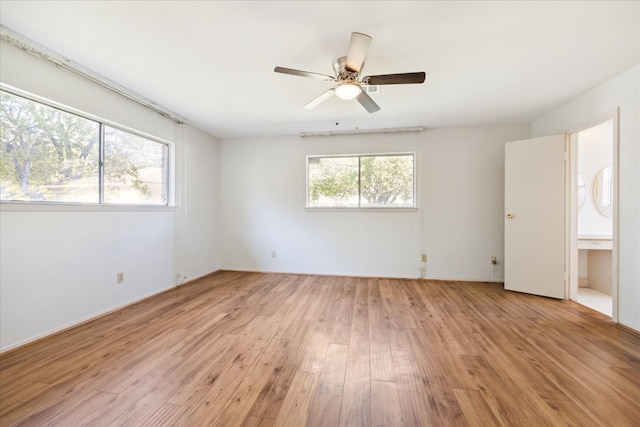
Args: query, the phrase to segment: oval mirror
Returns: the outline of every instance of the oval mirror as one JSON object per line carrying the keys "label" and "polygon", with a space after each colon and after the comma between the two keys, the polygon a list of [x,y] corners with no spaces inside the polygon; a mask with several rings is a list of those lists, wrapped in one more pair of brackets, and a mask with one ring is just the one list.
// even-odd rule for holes
{"label": "oval mirror", "polygon": [[608,166],[600,170],[596,177],[593,186],[593,196],[594,202],[599,212],[606,217],[612,218],[613,210],[613,184],[612,167]]}
{"label": "oval mirror", "polygon": [[578,174],[578,187],[577,196],[578,210],[579,212],[582,208],[585,202],[586,198],[586,187],[585,182],[581,174],[579,172]]}

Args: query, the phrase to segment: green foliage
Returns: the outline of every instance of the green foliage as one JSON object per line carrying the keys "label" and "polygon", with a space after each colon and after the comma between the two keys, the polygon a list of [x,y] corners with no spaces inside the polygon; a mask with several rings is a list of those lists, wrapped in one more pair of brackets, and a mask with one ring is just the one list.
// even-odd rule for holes
{"label": "green foliage", "polygon": [[[98,202],[99,171],[100,123],[41,104],[24,98],[0,91],[0,188],[3,200],[45,200]],[[104,183],[110,185],[108,192],[117,193],[121,189],[135,189],[138,194],[148,198],[152,196],[152,192],[144,177],[154,174],[161,175],[166,161],[167,149],[165,145],[104,125],[105,140]],[[156,180],[162,185],[162,176]],[[145,167],[147,172],[142,174]],[[110,198],[117,201],[117,197]]]}
{"label": "green foliage", "polygon": [[[147,167],[153,168],[165,159],[157,157],[160,153],[158,149],[162,150],[164,146],[133,134],[109,127],[105,127],[105,164],[104,171],[106,184],[121,184],[129,186],[137,190],[140,195],[151,197],[151,191],[149,187],[140,177],[140,169]],[[118,186],[114,185],[105,190],[105,198],[117,198]]]}
{"label": "green foliage", "polygon": [[309,201],[311,206],[350,206],[349,201],[355,199],[355,206],[357,206],[358,188],[358,157],[337,157],[335,158],[309,158]]}
{"label": "green foliage", "polygon": [[402,205],[412,204],[413,194],[413,156],[404,155],[404,156],[397,155],[395,156],[379,156],[361,157],[360,178],[360,188],[361,196],[363,200],[362,205],[379,206],[392,206],[399,203]]}
{"label": "green foliage", "polygon": [[383,207],[388,206],[413,206],[413,155],[383,155],[379,156],[341,157],[310,158],[308,167],[309,179],[309,205],[319,207],[342,206],[340,207],[361,206]]}
{"label": "green foliage", "polygon": [[29,199],[36,193],[48,193],[47,186],[54,184],[62,184],[97,174],[98,168],[98,123],[72,115],[50,107],[27,100],[4,92],[0,92],[0,179],[3,185],[13,189],[17,193],[15,198]]}

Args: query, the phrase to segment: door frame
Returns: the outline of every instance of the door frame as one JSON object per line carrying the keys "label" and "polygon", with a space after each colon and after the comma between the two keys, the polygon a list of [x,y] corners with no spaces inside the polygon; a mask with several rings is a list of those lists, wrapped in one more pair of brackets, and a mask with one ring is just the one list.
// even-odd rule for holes
{"label": "door frame", "polygon": [[576,301],[578,288],[578,269],[577,228],[578,216],[577,201],[578,141],[577,134],[581,131],[609,120],[613,120],[613,138],[612,142],[613,148],[613,204],[612,229],[612,321],[618,324],[618,299],[619,295],[618,276],[618,230],[619,216],[618,212],[619,202],[619,109],[617,108],[577,125],[566,131],[569,136],[567,177],[566,181],[568,185],[567,194],[570,196],[566,198],[567,204],[566,210],[567,214],[567,229],[569,233],[569,241],[567,247],[568,252],[565,257],[567,262],[569,280],[567,281],[568,287],[566,294],[570,300]]}

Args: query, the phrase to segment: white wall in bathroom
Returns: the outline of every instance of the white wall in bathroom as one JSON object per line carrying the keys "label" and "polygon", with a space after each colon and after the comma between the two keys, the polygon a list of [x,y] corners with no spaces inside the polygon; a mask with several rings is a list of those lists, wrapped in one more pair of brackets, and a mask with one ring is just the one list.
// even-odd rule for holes
{"label": "white wall in bathroom", "polygon": [[599,172],[605,167],[613,165],[613,120],[608,120],[578,133],[578,170],[585,182],[586,190],[586,198],[584,204],[578,213],[578,235],[591,234],[612,234],[612,219],[607,217],[600,213],[596,206],[593,195],[593,187]]}

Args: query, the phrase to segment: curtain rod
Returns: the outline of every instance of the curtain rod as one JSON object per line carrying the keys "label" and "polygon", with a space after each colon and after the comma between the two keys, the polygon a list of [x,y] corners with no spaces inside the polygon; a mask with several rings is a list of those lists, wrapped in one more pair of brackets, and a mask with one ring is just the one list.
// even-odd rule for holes
{"label": "curtain rod", "polygon": [[187,123],[187,119],[120,85],[86,68],[17,33],[0,24],[0,36],[2,40],[26,52],[41,58],[110,90],[145,107],[150,109],[163,116],[179,124],[183,124]]}
{"label": "curtain rod", "polygon": [[301,138],[312,137],[324,137],[328,136],[349,135],[365,134],[386,133],[398,133],[421,132],[424,130],[424,127],[402,127],[400,128],[388,128],[372,129],[368,129],[358,130],[360,129],[341,131],[310,132],[303,132],[300,134]]}

